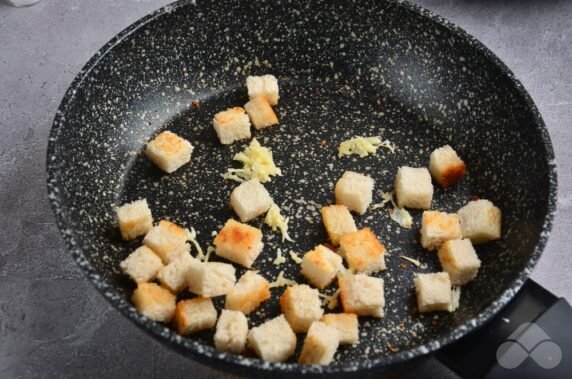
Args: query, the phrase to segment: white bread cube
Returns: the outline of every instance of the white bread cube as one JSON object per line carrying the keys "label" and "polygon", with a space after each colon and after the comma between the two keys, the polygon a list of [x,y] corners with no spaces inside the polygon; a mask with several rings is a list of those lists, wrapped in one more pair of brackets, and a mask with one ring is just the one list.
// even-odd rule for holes
{"label": "white bread cube", "polygon": [[351,210],[356,212],[359,214],[364,214],[372,201],[372,194],[374,185],[374,181],[371,177],[351,171],[346,171],[338,181],[336,184],[335,189],[336,204],[346,205]]}
{"label": "white bread cube", "polygon": [[262,96],[259,96],[252,99],[246,103],[244,107],[255,129],[259,130],[278,124],[279,121],[276,115],[271,106],[266,98]]}
{"label": "white bread cube", "polygon": [[354,220],[348,208],[344,205],[330,205],[322,208],[321,211],[323,222],[331,242],[334,246],[338,246],[341,237],[347,234],[357,231],[357,228]]}
{"label": "white bread cube", "polygon": [[240,107],[234,107],[218,113],[214,116],[213,125],[219,139],[222,144],[232,144],[233,142],[245,139],[250,139],[251,137],[250,123],[249,118],[244,109]]}
{"label": "white bread cube", "polygon": [[322,245],[318,245],[315,249],[305,254],[301,264],[301,272],[308,280],[312,284],[317,288],[322,289],[329,285],[336,276],[342,263],[342,258],[331,250]]}
{"label": "white bread cube", "polygon": [[175,315],[175,323],[178,333],[182,335],[187,335],[204,330],[213,328],[215,326],[217,319],[217,312],[210,298],[197,297],[189,300],[183,300],[177,303]]}
{"label": "white bread cube", "polygon": [[192,265],[197,265],[201,263],[189,254],[184,254],[159,270],[157,277],[162,286],[168,289],[173,293],[177,293],[184,289],[188,286],[188,282],[187,277]]}
{"label": "white bread cube", "polygon": [[244,350],[246,345],[248,332],[248,322],[246,317],[242,312],[223,309],[218,320],[214,337],[214,342],[216,350],[237,354],[241,354]]}
{"label": "white bread cube", "polygon": [[453,302],[453,293],[451,287],[451,282],[448,273],[444,272],[438,272],[440,273],[418,274],[414,279],[418,308],[421,313],[436,311],[451,311],[455,308]]}
{"label": "white bread cube", "polygon": [[353,233],[347,234],[340,239],[340,245],[339,254],[344,257],[350,269],[354,272],[369,274],[377,272],[386,269],[384,257],[386,249],[369,227],[367,227]]}
{"label": "white bread cube", "polygon": [[136,282],[146,282],[154,280],[156,277],[158,272],[164,267],[160,257],[156,255],[153,251],[145,246],[141,246],[130,254],[127,258],[120,263],[120,267],[124,273]]}
{"label": "white bread cube", "polygon": [[427,168],[415,168],[404,166],[399,168],[395,180],[395,192],[397,204],[400,208],[404,207],[418,209],[430,209],[433,195],[433,186],[431,180],[431,176]]}
{"label": "white bread cube", "polygon": [[326,365],[331,363],[339,345],[339,336],[336,329],[320,321],[314,321],[311,325],[306,336],[302,350],[299,359],[299,364],[306,365],[313,364]]}
{"label": "white bread cube", "polygon": [[155,321],[168,323],[171,320],[175,312],[176,302],[176,297],[168,290],[154,283],[138,282],[137,287],[133,293],[131,299],[136,309],[145,316]]}
{"label": "white bread cube", "polygon": [[277,105],[279,98],[279,90],[277,78],[272,75],[264,75],[262,76],[247,76],[246,82],[249,98],[253,99],[257,97],[262,96],[268,101],[270,105]]}
{"label": "white bread cube", "polygon": [[259,307],[261,303],[269,299],[271,295],[269,287],[269,282],[259,274],[253,271],[246,271],[233,288],[229,292],[226,296],[225,303],[225,309],[240,311],[247,315]]}
{"label": "white bread cube", "polygon": [[307,284],[289,286],[284,292],[280,298],[280,308],[286,319],[292,328],[296,333],[306,332],[310,326],[312,322],[319,320],[323,314],[318,290],[310,288]]}
{"label": "white bread cube", "polygon": [[438,255],[443,271],[448,273],[452,284],[455,285],[464,285],[471,281],[476,277],[481,264],[481,263],[469,239],[457,240],[450,240],[445,242],[438,251]]}
{"label": "white bread cube", "polygon": [[330,313],[325,315],[319,320],[327,325],[332,327],[337,330],[339,338],[339,344],[348,344],[353,345],[359,343],[359,325],[357,315],[352,313]]}
{"label": "white bread cube", "polygon": [[463,238],[460,223],[459,215],[436,211],[424,211],[422,217],[422,221],[420,233],[421,235],[421,245],[426,249],[431,250],[438,250],[445,241]]}
{"label": "white bread cube", "polygon": [[242,183],[231,192],[230,200],[230,204],[232,208],[237,214],[242,222],[247,222],[267,212],[274,201],[264,186],[260,183],[258,179],[255,178]]}
{"label": "white bread cube", "polygon": [[501,221],[502,215],[500,209],[488,200],[480,199],[481,200],[471,201],[458,211],[459,214],[463,238],[469,238],[473,244],[479,244],[494,240],[501,239]]}
{"label": "white bread cube", "polygon": [[187,272],[187,279],[189,291],[203,297],[213,297],[225,295],[229,293],[233,287],[236,281],[235,273],[235,269],[232,265],[218,262],[198,262],[198,264],[192,264]]}
{"label": "white bread cube", "polygon": [[368,276],[364,274],[356,274],[346,273],[338,275],[338,282],[340,290],[340,296],[344,312],[349,313],[353,313],[359,316],[371,316],[380,318],[384,316],[384,307],[385,303],[384,292],[384,283],[382,279]]}
{"label": "white bread cube", "polygon": [[296,336],[283,314],[273,319],[269,320],[258,326],[251,329],[248,334],[248,344],[262,360],[269,362],[283,362],[293,355],[296,347]]}
{"label": "white bread cube", "polygon": [[116,208],[116,214],[121,235],[124,240],[130,240],[146,234],[153,226],[153,218],[146,199],[142,199],[128,203]]}
{"label": "white bread cube", "polygon": [[190,161],[193,146],[188,141],[169,131],[164,131],[158,135],[151,141],[147,145],[145,151],[146,156],[157,166],[162,170],[168,173],[172,173],[182,166]]}
{"label": "white bread cube", "polygon": [[262,232],[258,229],[248,225],[240,223],[230,218],[214,239],[215,251],[216,255],[220,256],[245,267],[250,268],[262,250],[264,245],[262,241]]}
{"label": "white bread cube", "polygon": [[181,256],[190,252],[190,247],[187,242],[189,231],[171,222],[164,220],[162,220],[148,232],[143,240],[143,244],[153,250],[156,254],[160,256],[164,264],[168,264]]}
{"label": "white bread cube", "polygon": [[434,180],[443,187],[446,188],[456,184],[463,178],[466,169],[465,164],[451,146],[446,145],[433,151],[430,156],[429,170]]}

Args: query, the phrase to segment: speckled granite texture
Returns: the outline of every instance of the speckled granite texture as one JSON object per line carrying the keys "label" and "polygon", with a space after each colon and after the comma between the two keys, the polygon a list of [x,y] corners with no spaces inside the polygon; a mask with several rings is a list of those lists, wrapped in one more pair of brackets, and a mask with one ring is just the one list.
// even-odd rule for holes
{"label": "speckled granite texture", "polygon": [[[131,376],[167,374],[176,377],[193,373],[198,377],[217,376],[214,371],[188,361],[153,341],[114,311],[91,286],[65,252],[45,196],[44,158],[47,138],[53,115],[65,90],[76,73],[97,49],[119,31],[140,17],[165,3],[141,1],[92,5],[82,2],[60,2],[56,5],[46,0],[35,7],[21,10],[0,6],[0,85],[2,92],[0,99],[0,183],[0,219],[3,231],[0,238],[0,377],[102,375]],[[448,2],[426,1],[420,3],[450,19],[474,35],[500,56],[522,81],[539,107],[554,141],[560,183],[559,206],[553,233],[545,253],[532,277],[559,295],[571,298],[568,251],[571,202],[570,153],[564,149],[571,136],[566,126],[570,119],[570,83],[560,79],[572,76],[567,64],[571,54],[568,39],[572,30],[572,23],[564,16],[572,10],[572,5],[564,3],[508,2],[466,2],[454,4]],[[453,376],[436,361],[429,361],[410,373],[410,378],[431,375]]]}

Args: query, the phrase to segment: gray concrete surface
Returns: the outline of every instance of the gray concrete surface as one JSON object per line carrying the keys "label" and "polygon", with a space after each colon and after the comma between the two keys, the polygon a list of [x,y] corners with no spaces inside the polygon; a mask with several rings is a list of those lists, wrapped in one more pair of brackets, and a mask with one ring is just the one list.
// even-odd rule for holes
{"label": "gray concrete surface", "polygon": [[[0,1],[0,378],[62,377],[223,377],[221,373],[190,361],[160,345],[122,317],[95,291],[68,255],[58,234],[46,196],[44,164],[48,136],[54,114],[66,89],[76,74],[93,53],[118,32],[147,13],[167,4],[170,0],[103,0],[93,1],[71,0],[44,0],[34,7],[18,9],[7,6]],[[553,231],[544,255],[533,274],[533,278],[553,292],[572,301],[572,262],[569,248],[572,244],[572,155],[570,147],[572,135],[572,1],[492,0],[418,0],[416,2],[452,20],[482,41],[504,60],[529,91],[544,116],[554,143],[559,173],[558,211]],[[412,378],[438,377],[451,378],[457,377],[432,358],[406,376]]]}

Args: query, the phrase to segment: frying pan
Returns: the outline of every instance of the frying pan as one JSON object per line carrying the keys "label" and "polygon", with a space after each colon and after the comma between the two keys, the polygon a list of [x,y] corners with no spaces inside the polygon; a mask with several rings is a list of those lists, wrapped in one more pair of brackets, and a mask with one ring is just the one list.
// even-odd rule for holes
{"label": "frying pan", "polygon": [[[547,239],[555,209],[556,177],[553,151],[547,130],[532,100],[507,67],[483,45],[453,24],[415,5],[399,1],[180,1],[158,10],[127,28],[96,53],[71,84],[55,117],[48,148],[48,188],[58,225],[71,253],[93,284],[119,311],[152,336],[195,360],[245,373],[320,374],[391,370],[450,344],[488,322],[518,292],[540,256]],[[166,326],[141,316],[128,301],[134,286],[119,270],[119,263],[141,243],[122,241],[115,226],[113,206],[146,197],[156,220],[169,219],[186,227],[194,226],[203,249],[212,243],[211,231],[217,231],[228,218],[235,217],[228,205],[230,191],[238,184],[221,178],[228,167],[238,167],[231,157],[247,145],[247,141],[221,146],[212,127],[213,114],[229,107],[243,105],[247,100],[245,76],[271,73],[279,79],[281,98],[276,110],[281,125],[253,134],[270,149],[283,174],[265,185],[289,219],[293,243],[284,242],[257,219],[252,225],[263,227],[265,249],[253,267],[272,281],[280,271],[302,283],[299,266],[290,261],[280,266],[272,264],[278,250],[302,253],[327,240],[319,214],[320,207],[333,201],[333,185],[346,169],[364,173],[375,179],[374,202],[379,202],[381,192],[391,190],[398,166],[426,167],[431,150],[446,144],[453,146],[468,165],[468,174],[459,185],[446,190],[436,186],[432,209],[455,211],[475,196],[493,201],[503,212],[503,240],[477,247],[482,266],[475,281],[463,287],[459,310],[453,313],[417,314],[412,281],[415,273],[441,271],[435,254],[424,251],[418,243],[421,212],[413,211],[414,227],[406,230],[390,219],[386,208],[355,217],[358,228],[370,226],[387,247],[387,270],[375,275],[385,279],[385,318],[361,318],[359,345],[341,346],[332,365],[302,367],[291,361],[278,364],[265,363],[254,357],[219,353],[212,346],[212,331],[182,338]],[[191,163],[168,176],[149,162],[141,151],[157,132],[168,129],[184,137],[195,146]],[[380,151],[375,156],[337,158],[338,143],[356,135],[380,135],[396,144],[397,152]],[[277,300],[284,287],[272,290],[273,297],[248,319],[255,326],[280,312]],[[400,257],[407,256],[423,262],[419,268]]]}

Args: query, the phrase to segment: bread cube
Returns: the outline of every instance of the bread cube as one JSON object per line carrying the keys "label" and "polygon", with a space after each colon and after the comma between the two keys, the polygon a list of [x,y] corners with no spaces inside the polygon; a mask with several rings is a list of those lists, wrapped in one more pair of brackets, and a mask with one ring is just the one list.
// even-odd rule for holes
{"label": "bread cube", "polygon": [[227,293],[225,301],[225,309],[240,311],[247,315],[259,307],[261,303],[269,299],[271,295],[269,287],[269,283],[264,277],[253,271],[246,271],[233,288]]}
{"label": "bread cube", "polygon": [[137,282],[146,282],[154,280],[158,272],[163,266],[161,259],[150,249],[145,246],[141,246],[130,254],[127,258],[120,263],[120,266],[123,272],[132,279]]}
{"label": "bread cube", "polygon": [[335,189],[336,204],[346,205],[349,209],[358,213],[359,214],[364,214],[372,201],[372,194],[374,185],[374,181],[371,177],[351,171],[346,171],[338,181],[336,184]]}
{"label": "bread cube", "polygon": [[142,199],[128,203],[116,208],[116,214],[121,235],[124,240],[130,240],[146,234],[153,226],[153,220],[152,215],[147,203],[146,199]]}
{"label": "bread cube", "polygon": [[385,247],[379,240],[370,228],[367,227],[353,233],[347,234],[340,239],[340,245],[339,254],[344,257],[350,269],[355,272],[369,274],[377,272],[386,269],[384,255],[386,250]]}
{"label": "bread cube", "polygon": [[348,208],[344,205],[330,205],[322,208],[321,211],[323,222],[331,242],[334,246],[338,246],[341,237],[347,234],[357,231],[357,228],[354,220]]}
{"label": "bread cube", "polygon": [[246,82],[249,98],[253,99],[260,96],[264,97],[270,105],[277,105],[279,98],[279,91],[278,82],[275,76],[271,75],[265,75],[261,76],[247,76]]}
{"label": "bread cube", "polygon": [[327,325],[337,330],[339,337],[339,344],[348,344],[353,345],[359,342],[359,327],[357,315],[352,313],[330,313],[325,315],[319,320]]}
{"label": "bread cube", "polygon": [[418,308],[421,313],[436,311],[451,311],[455,308],[453,302],[453,293],[451,289],[451,283],[448,272],[440,272],[439,273],[419,274],[414,279]]}
{"label": "bread cube", "polygon": [[217,319],[217,312],[210,298],[197,297],[189,300],[183,300],[177,303],[175,315],[175,323],[178,333],[182,335],[189,335],[204,330],[213,328],[215,326]]}
{"label": "bread cube", "polygon": [[430,156],[429,170],[433,179],[443,187],[446,188],[458,183],[461,180],[465,173],[465,164],[450,145],[446,145],[433,151]]}
{"label": "bread cube", "polygon": [[214,337],[214,342],[216,350],[237,354],[241,354],[244,350],[246,345],[248,332],[248,322],[246,317],[242,312],[224,309],[223,309],[218,320]]}
{"label": "bread cube", "polygon": [[159,270],[157,277],[162,286],[168,289],[173,293],[177,293],[184,289],[188,286],[188,282],[187,277],[192,265],[199,265],[201,262],[194,258],[189,254],[184,254]]}
{"label": "bread cube", "polygon": [[312,322],[319,320],[323,314],[318,290],[312,288],[307,285],[304,284],[300,285],[295,285],[287,288],[280,298],[280,308],[286,319],[292,328],[296,333],[306,332],[310,326]]}
{"label": "bread cube", "polygon": [[422,217],[422,221],[420,233],[421,235],[421,244],[425,249],[432,250],[437,250],[445,241],[462,238],[462,233],[458,214],[453,214],[437,211],[424,211]]}
{"label": "bread cube", "polygon": [[172,173],[182,166],[190,161],[193,146],[188,141],[169,131],[164,131],[158,135],[151,141],[147,145],[145,151],[146,156],[157,166],[162,170],[168,173]]}
{"label": "bread cube", "polygon": [[230,205],[240,218],[241,222],[247,222],[267,212],[272,204],[273,201],[268,192],[258,179],[252,179],[242,183],[232,191],[230,198]]}
{"label": "bread cube", "polygon": [[189,233],[188,230],[168,221],[162,220],[148,232],[143,240],[143,244],[153,250],[156,254],[160,256],[164,264],[168,264],[181,256],[190,252],[190,247],[187,241]]}
{"label": "bread cube", "polygon": [[277,116],[266,98],[262,96],[259,96],[252,99],[245,104],[244,108],[249,116],[253,126],[256,130],[260,130],[279,123]]}
{"label": "bread cube", "polygon": [[342,264],[342,258],[331,250],[322,245],[318,245],[315,249],[305,254],[301,264],[301,272],[308,280],[312,284],[319,289],[323,289],[332,282],[339,270],[339,268]]}
{"label": "bread cube", "polygon": [[385,303],[384,292],[384,283],[382,279],[368,276],[364,274],[356,274],[346,273],[338,275],[338,282],[340,290],[340,296],[344,312],[349,313],[353,313],[359,316],[371,316],[380,318],[384,316],[384,307]]}
{"label": "bread cube", "polygon": [[460,220],[463,238],[469,238],[473,244],[479,244],[494,240],[501,239],[501,219],[502,217],[500,209],[496,207],[490,200],[480,199],[481,200],[471,201],[458,211]]}
{"label": "bread cube", "polygon": [[455,285],[464,285],[473,280],[476,276],[480,267],[481,263],[469,239],[457,240],[451,240],[444,242],[438,252],[438,255],[443,271],[448,273],[452,284]]}
{"label": "bread cube", "polygon": [[154,283],[138,282],[137,287],[133,293],[131,299],[136,309],[142,314],[152,320],[166,323],[171,320],[175,312],[176,297],[166,289]]}
{"label": "bread cube", "polygon": [[214,116],[213,123],[214,128],[221,143],[227,145],[239,140],[250,139],[251,137],[250,123],[249,118],[244,109],[240,107],[234,107],[218,113]]}
{"label": "bread cube", "polygon": [[398,170],[395,180],[395,192],[397,204],[400,208],[404,207],[418,209],[430,209],[433,195],[433,186],[431,180],[431,176],[427,168],[414,168],[405,166],[401,166]]}
{"label": "bread cube", "polygon": [[289,357],[293,355],[296,347],[296,336],[283,314],[273,319],[269,320],[258,326],[251,329],[248,334],[248,344],[262,360],[269,362],[281,362],[286,361]]}
{"label": "bread cube", "polygon": [[262,241],[262,232],[258,229],[248,225],[240,223],[230,218],[214,239],[215,251],[216,255],[220,256],[245,267],[250,268],[262,250],[264,245]]}
{"label": "bread cube", "polygon": [[331,363],[339,345],[339,336],[336,329],[320,321],[314,321],[308,330],[299,359],[299,364],[306,365],[313,364],[326,365]]}
{"label": "bread cube", "polygon": [[203,297],[213,297],[225,295],[229,293],[233,287],[236,281],[235,273],[235,269],[232,265],[218,262],[197,262],[199,263],[190,265],[187,274],[187,279],[189,291]]}

